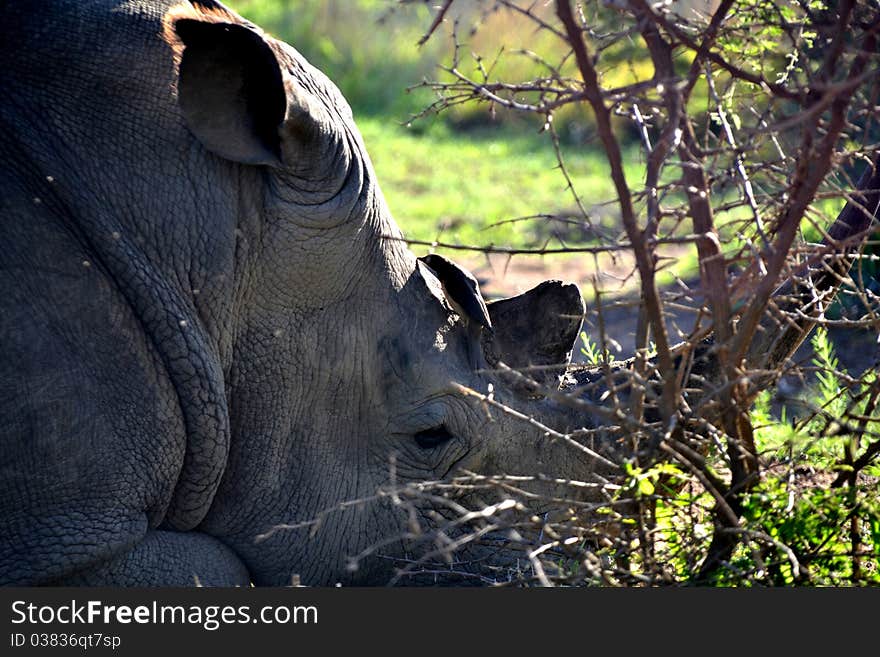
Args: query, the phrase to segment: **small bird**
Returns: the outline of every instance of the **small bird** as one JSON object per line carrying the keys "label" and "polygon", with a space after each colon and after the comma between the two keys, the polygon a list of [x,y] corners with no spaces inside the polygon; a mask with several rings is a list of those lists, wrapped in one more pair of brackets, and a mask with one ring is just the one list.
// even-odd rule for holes
{"label": "small bird", "polygon": [[491,333],[493,328],[486,304],[481,294],[477,280],[471,273],[439,254],[430,254],[420,258],[435,274],[442,287],[447,302],[460,317],[467,331],[468,341],[467,347],[471,366],[475,369],[480,368],[481,344],[481,335],[484,330]]}

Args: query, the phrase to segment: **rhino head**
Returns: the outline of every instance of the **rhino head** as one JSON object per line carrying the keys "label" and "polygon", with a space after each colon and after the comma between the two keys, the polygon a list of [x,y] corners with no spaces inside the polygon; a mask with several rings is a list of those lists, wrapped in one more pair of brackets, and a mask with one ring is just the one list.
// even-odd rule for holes
{"label": "rhino head", "polygon": [[[233,548],[257,583],[285,583],[294,572],[306,583],[376,583],[386,581],[409,546],[392,538],[413,524],[407,513],[375,495],[382,486],[443,479],[459,471],[526,474],[542,463],[558,475],[587,479],[593,464],[567,447],[543,445],[542,431],[483,403],[462,391],[494,392],[494,399],[560,431],[570,427],[570,413],[546,400],[535,400],[511,381],[473,366],[467,322],[436,271],[417,260],[407,247],[387,207],[349,107],[337,88],[289,45],[279,42],[225,10],[200,11],[185,7],[165,16],[166,38],[174,50],[178,69],[177,100],[187,129],[209,154],[235,166],[228,169],[237,178],[244,169],[257,178],[246,213],[237,202],[238,245],[246,244],[249,297],[243,303],[224,386],[229,400],[230,450],[221,480],[205,517],[186,520],[180,528],[196,527]],[[481,363],[564,365],[570,355],[584,308],[577,287],[553,281],[517,299],[489,304],[494,330]],[[383,545],[376,558],[363,560],[352,570],[349,559],[375,545]],[[418,505],[421,529],[432,526],[431,503]],[[361,499],[343,511],[337,506]]]}
{"label": "rhino head", "polygon": [[[293,49],[217,3],[70,2],[4,9],[14,63],[4,85],[40,79],[42,88],[0,108],[0,125],[11,138],[2,180],[5,243],[15,245],[2,277],[2,407],[7,458],[0,473],[0,579],[7,583],[166,584],[287,584],[295,574],[309,585],[385,583],[410,548],[399,536],[416,525],[429,528],[444,512],[423,499],[406,512],[376,492],[391,484],[440,480],[458,472],[526,474],[541,472],[585,481],[609,462],[570,442],[549,440],[547,427],[560,432],[594,423],[590,416],[559,405],[505,369],[472,366],[467,329],[434,273],[408,250],[383,198],[349,106],[333,84]],[[543,365],[532,378],[556,384],[570,354],[584,308],[575,286],[549,281],[520,297],[488,304],[494,334],[482,343],[484,365]],[[352,570],[348,560],[375,545],[384,546]],[[40,39],[45,24],[61,37]]]}

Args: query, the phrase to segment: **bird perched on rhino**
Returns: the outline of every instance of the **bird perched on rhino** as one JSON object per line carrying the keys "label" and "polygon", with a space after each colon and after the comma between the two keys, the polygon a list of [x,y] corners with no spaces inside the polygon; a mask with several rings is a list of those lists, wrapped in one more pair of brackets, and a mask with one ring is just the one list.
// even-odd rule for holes
{"label": "bird perched on rhino", "polygon": [[481,294],[478,281],[470,272],[439,254],[430,254],[420,258],[435,274],[442,287],[447,302],[458,315],[467,331],[467,346],[470,363],[473,369],[478,369],[481,364],[481,339],[484,329],[490,336],[493,328],[486,304]]}

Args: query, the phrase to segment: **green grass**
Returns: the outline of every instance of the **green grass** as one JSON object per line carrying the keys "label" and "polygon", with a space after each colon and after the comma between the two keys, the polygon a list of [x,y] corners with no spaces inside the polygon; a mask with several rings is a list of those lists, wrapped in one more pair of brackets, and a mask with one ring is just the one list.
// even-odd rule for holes
{"label": "green grass", "polygon": [[[875,409],[867,403],[876,380],[876,373],[869,370],[857,383],[839,366],[834,347],[825,328],[818,327],[810,341],[814,351],[815,381],[808,386],[801,400],[803,417],[790,423],[785,416],[777,420],[770,414],[770,392],[762,392],[752,413],[756,444],[763,457],[777,469],[768,469],[759,485],[744,500],[744,514],[747,524],[790,546],[809,569],[811,582],[816,585],[877,585],[880,581],[877,556],[880,543],[880,504],[875,481],[880,469],[875,462],[861,471],[867,478],[845,487],[796,483],[797,474],[824,473],[831,475],[852,470],[843,457],[848,450],[855,455],[862,453],[865,443],[876,435],[878,418]],[[733,560],[734,565],[745,570],[764,565],[752,563],[752,554],[741,548]],[[780,584],[797,583],[790,568],[781,558],[783,567],[776,576]],[[863,554],[861,565],[857,567],[851,553],[854,537],[858,537],[859,549]]]}
{"label": "green grass", "polygon": [[[560,171],[549,136],[501,130],[481,130],[456,134],[440,124],[419,132],[387,120],[367,117],[357,120],[377,172],[379,182],[394,216],[408,238],[480,245],[531,247],[562,246],[554,231],[569,245],[582,244],[594,238],[581,226],[539,219],[514,222],[509,220],[532,215],[577,211],[576,203]],[[604,156],[596,150],[569,148],[565,155],[567,169],[594,224],[613,234],[619,225],[617,206],[606,202],[616,198]],[[634,148],[626,153],[628,173],[635,187],[642,178],[642,164]]]}

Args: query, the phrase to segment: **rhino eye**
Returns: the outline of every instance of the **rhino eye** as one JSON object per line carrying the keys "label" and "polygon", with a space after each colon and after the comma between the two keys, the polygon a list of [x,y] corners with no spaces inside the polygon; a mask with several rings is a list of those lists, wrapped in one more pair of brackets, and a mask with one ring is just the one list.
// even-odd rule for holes
{"label": "rhino eye", "polygon": [[415,434],[415,440],[418,446],[423,449],[433,449],[449,441],[454,437],[444,425],[439,426],[421,431]]}

